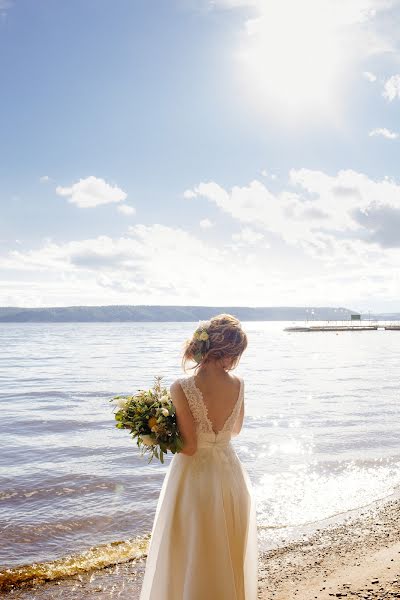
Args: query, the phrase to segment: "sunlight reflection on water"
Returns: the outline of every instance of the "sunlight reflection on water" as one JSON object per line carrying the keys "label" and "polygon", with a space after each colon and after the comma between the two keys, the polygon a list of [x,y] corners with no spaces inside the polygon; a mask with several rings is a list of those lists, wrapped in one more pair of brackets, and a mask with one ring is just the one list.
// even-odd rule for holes
{"label": "sunlight reflection on water", "polygon": [[[163,466],[140,458],[129,437],[115,429],[108,398],[118,393],[126,393],[152,384],[154,374],[163,374],[167,385],[180,374],[180,349],[196,323],[72,323],[68,324],[3,324],[0,329],[0,344],[9,351],[0,355],[0,369],[2,418],[0,422],[0,527],[5,532],[0,541],[0,563],[10,566],[24,562],[47,560],[113,541],[128,539],[150,532],[159,491],[170,460]],[[331,516],[389,495],[400,484],[399,389],[400,332],[388,332],[291,334],[283,331],[286,323],[244,323],[250,343],[238,370],[245,380],[246,414],[242,434],[232,442],[250,475],[256,494],[260,530],[272,546],[284,530]]]}

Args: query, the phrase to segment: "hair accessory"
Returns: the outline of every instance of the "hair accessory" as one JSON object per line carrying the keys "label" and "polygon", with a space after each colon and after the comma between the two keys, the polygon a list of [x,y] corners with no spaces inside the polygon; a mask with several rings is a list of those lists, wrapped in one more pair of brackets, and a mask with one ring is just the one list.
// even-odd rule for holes
{"label": "hair accessory", "polygon": [[209,339],[208,328],[211,322],[207,321],[200,321],[198,326],[193,335],[194,340],[196,344],[196,351],[193,356],[195,361],[199,364],[203,358],[204,354],[209,350],[210,346],[210,341]]}

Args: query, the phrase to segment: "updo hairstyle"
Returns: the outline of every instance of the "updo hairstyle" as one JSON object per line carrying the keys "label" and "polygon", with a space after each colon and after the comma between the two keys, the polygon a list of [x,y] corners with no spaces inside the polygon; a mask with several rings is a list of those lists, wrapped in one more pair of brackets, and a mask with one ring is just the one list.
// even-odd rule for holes
{"label": "updo hairstyle", "polygon": [[233,370],[237,365],[242,354],[247,346],[247,337],[241,326],[240,321],[230,314],[220,314],[207,321],[202,321],[196,329],[191,339],[186,340],[182,360],[182,369],[186,372],[188,362],[194,362],[195,364],[189,368],[197,369],[211,361],[224,359],[228,358],[231,359],[231,366],[226,370]]}

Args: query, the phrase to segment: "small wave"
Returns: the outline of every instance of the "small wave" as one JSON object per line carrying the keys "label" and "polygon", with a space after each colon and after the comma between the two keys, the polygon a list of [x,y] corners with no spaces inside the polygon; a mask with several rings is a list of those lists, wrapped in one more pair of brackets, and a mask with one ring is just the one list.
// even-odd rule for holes
{"label": "small wave", "polygon": [[116,541],[92,547],[88,550],[48,562],[34,563],[7,569],[0,571],[0,591],[7,591],[13,588],[26,586],[53,580],[62,579],[93,570],[141,558],[146,556],[149,538],[149,534],[129,540]]}
{"label": "small wave", "polygon": [[358,513],[362,510],[368,509],[372,509],[377,506],[382,502],[386,503],[400,496],[400,484],[399,486],[395,486],[393,490],[386,494],[373,499],[365,503],[350,508],[344,509],[322,517],[318,519],[305,520],[300,522],[293,523],[273,524],[269,525],[263,524],[258,524],[258,530],[293,529],[298,529],[302,527],[313,525],[322,525],[328,521],[339,520],[339,518],[353,514]]}
{"label": "small wave", "polygon": [[82,484],[79,480],[78,482],[72,482],[68,485],[30,488],[16,489],[12,489],[0,491],[0,502],[8,500],[12,498],[25,500],[27,498],[35,497],[35,499],[44,499],[48,500],[52,498],[69,496],[74,495],[79,495],[98,492],[103,493],[106,491],[115,492],[118,488],[118,483],[105,481],[101,482],[90,482]]}
{"label": "small wave", "polygon": [[4,399],[12,401],[15,400],[31,400],[36,398],[45,400],[46,399],[54,400],[55,399],[69,399],[71,395],[70,393],[57,390],[31,390],[22,392],[18,391],[11,391],[6,392],[0,392],[0,399]]}

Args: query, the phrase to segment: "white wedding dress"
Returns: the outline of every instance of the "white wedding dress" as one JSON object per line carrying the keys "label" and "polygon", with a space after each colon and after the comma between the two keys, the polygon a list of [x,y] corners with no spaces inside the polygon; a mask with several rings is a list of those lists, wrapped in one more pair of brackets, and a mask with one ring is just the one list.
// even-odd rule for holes
{"label": "white wedding dress", "polygon": [[240,378],[240,391],[234,409],[219,432],[215,433],[200,391],[195,384],[194,376],[179,379],[195,421],[197,433],[197,450],[194,455],[175,454],[170,464],[161,489],[152,530],[140,600],[257,600],[258,550],[255,502],[251,482],[231,443],[232,431],[244,400],[244,381]]}

